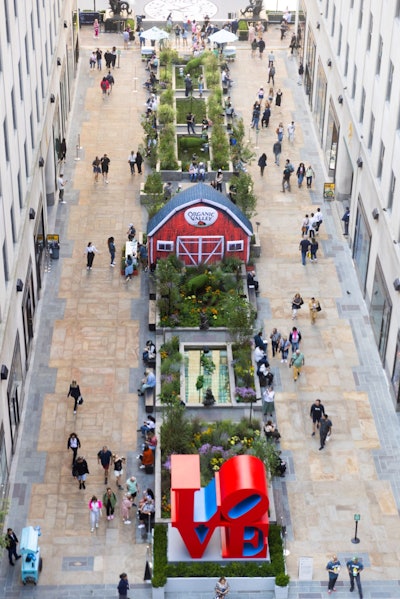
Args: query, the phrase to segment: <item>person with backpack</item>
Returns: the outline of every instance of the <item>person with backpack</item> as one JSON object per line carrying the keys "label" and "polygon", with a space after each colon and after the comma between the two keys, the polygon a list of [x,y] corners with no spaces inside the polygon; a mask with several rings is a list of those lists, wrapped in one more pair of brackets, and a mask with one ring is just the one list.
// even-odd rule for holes
{"label": "person with backpack", "polygon": [[290,177],[294,169],[291,165],[289,160],[286,160],[285,167],[283,171],[282,186],[282,192],[285,193],[286,187],[289,193],[291,190],[290,181]]}
{"label": "person with backpack", "polygon": [[260,172],[261,176],[263,176],[265,168],[267,165],[267,157],[265,153],[262,153],[258,160],[258,165],[260,168]]}
{"label": "person with backpack", "polygon": [[291,343],[292,349],[292,353],[294,354],[297,349],[299,349],[300,342],[302,337],[300,331],[296,328],[298,327],[293,327],[292,330],[289,335],[289,342]]}
{"label": "person with backpack", "polygon": [[100,85],[102,92],[102,94],[103,100],[108,93],[109,93],[110,85],[110,84],[106,77],[103,77],[102,82],[101,80]]}
{"label": "person with backpack", "polygon": [[106,77],[106,78],[109,83],[110,88],[109,86],[108,96],[112,91],[112,89],[115,82],[115,80],[112,74],[111,75],[111,71],[109,71]]}
{"label": "person with backpack", "polygon": [[299,350],[301,349],[297,349],[295,353],[293,355],[289,364],[289,367],[293,367],[293,376],[294,382],[296,382],[301,373],[301,369],[305,362],[304,354]]}

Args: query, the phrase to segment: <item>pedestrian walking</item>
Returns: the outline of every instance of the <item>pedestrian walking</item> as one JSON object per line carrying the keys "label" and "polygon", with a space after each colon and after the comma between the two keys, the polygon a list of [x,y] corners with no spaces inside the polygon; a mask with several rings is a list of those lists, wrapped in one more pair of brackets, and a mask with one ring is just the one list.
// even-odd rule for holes
{"label": "pedestrian walking", "polygon": [[115,266],[115,257],[116,249],[114,239],[114,237],[112,236],[108,238],[107,242],[108,248],[110,255],[110,266],[113,267]]}
{"label": "pedestrian walking", "polygon": [[91,531],[93,533],[95,529],[99,527],[99,521],[102,507],[102,503],[94,494],[89,502],[90,517]]}
{"label": "pedestrian walking", "polygon": [[78,450],[81,446],[80,440],[79,439],[75,432],[74,432],[69,435],[69,437],[67,443],[67,450],[72,450],[73,454],[72,462],[72,466],[73,466],[77,458],[77,454]]}
{"label": "pedestrian walking", "polygon": [[282,145],[280,141],[276,141],[273,146],[273,151],[275,158],[275,163],[278,167],[280,164],[280,157],[282,150]]}
{"label": "pedestrian walking", "polygon": [[198,80],[198,85],[199,97],[201,98],[203,97],[204,83],[204,77],[203,75],[199,75]]}
{"label": "pedestrian walking", "polygon": [[133,175],[135,174],[135,170],[136,156],[133,150],[131,150],[131,152],[128,158],[128,163],[130,167],[130,171],[131,175]]}
{"label": "pedestrian walking", "polygon": [[317,262],[317,253],[319,246],[318,242],[314,236],[310,241],[310,261],[313,263]]}
{"label": "pedestrian walking", "polygon": [[214,180],[215,188],[216,190],[222,192],[223,175],[222,170],[223,169],[218,169],[217,174],[216,172],[215,182]]}
{"label": "pedestrian walking", "polygon": [[88,242],[88,244],[86,248],[84,253],[86,254],[87,258],[87,270],[91,270],[92,268],[95,253],[100,253],[100,251],[91,243],[93,242]]}
{"label": "pedestrian walking", "polygon": [[139,150],[138,150],[136,154],[136,164],[138,172],[138,174],[142,174],[142,168],[143,158]]}
{"label": "pedestrian walking", "polygon": [[290,362],[289,367],[293,367],[293,377],[295,383],[301,374],[301,369],[305,362],[304,354],[298,349],[293,355]]}
{"label": "pedestrian walking", "polygon": [[336,591],[335,585],[339,575],[341,567],[341,563],[338,559],[334,554],[327,564],[326,569],[328,572],[328,594],[331,594],[332,591]]}
{"label": "pedestrian walking", "polygon": [[266,103],[266,105],[264,109],[261,121],[261,127],[263,128],[265,124],[266,129],[268,126],[269,128],[269,122],[271,114],[269,103]]}
{"label": "pedestrian walking", "polygon": [[319,229],[323,221],[323,216],[320,208],[318,207],[316,212],[315,215],[315,222],[314,226],[316,233],[317,236],[319,232]]}
{"label": "pedestrian walking", "polygon": [[299,348],[300,344],[302,337],[302,336],[299,330],[294,326],[291,331],[289,335],[289,342],[291,343],[292,351],[293,355]]}
{"label": "pedestrian walking", "polygon": [[101,165],[101,170],[103,177],[103,182],[104,180],[107,185],[109,183],[108,178],[110,160],[106,153],[104,154],[100,161]]}
{"label": "pedestrian walking", "polygon": [[193,86],[190,74],[188,73],[187,73],[184,80],[185,90],[185,97],[188,97],[190,93],[191,94],[193,90]]}
{"label": "pedestrian walking", "polygon": [[69,389],[67,396],[67,398],[71,396],[74,400],[74,406],[73,413],[76,414],[77,412],[77,407],[82,403],[83,403],[82,397],[79,385],[78,385],[76,380],[72,380]]}
{"label": "pedestrian walking", "polygon": [[288,140],[290,143],[294,143],[295,133],[295,129],[296,129],[294,121],[290,121],[292,122],[287,126]]}
{"label": "pedestrian walking", "polygon": [[130,35],[128,30],[126,28],[123,32],[123,36],[124,48],[126,50],[130,49],[129,48]]}
{"label": "pedestrian walking", "polygon": [[268,65],[269,67],[273,66],[273,65],[275,61],[275,57],[273,51],[274,50],[271,50],[268,55]]}
{"label": "pedestrian walking", "polygon": [[289,349],[290,347],[290,343],[287,337],[283,336],[280,340],[280,344],[279,348],[281,353],[281,363],[287,363]]}
{"label": "pedestrian walking", "polygon": [[105,492],[103,496],[103,504],[106,509],[107,520],[109,521],[114,519],[114,513],[117,502],[117,498],[115,494],[112,490],[112,489],[108,487]]}
{"label": "pedestrian walking", "polygon": [[106,95],[109,95],[110,85],[109,81],[108,81],[107,77],[103,77],[100,83],[100,85],[102,92],[102,96],[103,100],[105,99]]}
{"label": "pedestrian walking", "polygon": [[116,482],[116,484],[119,490],[123,490],[123,488],[120,483],[120,480],[122,476],[123,472],[123,464],[126,462],[125,457],[120,456],[116,454],[115,453],[112,457],[114,469],[114,474]]}
{"label": "pedestrian walking", "polygon": [[297,170],[296,173],[298,181],[298,187],[301,188],[302,184],[305,174],[306,171],[305,166],[303,162],[302,161],[299,165]]}
{"label": "pedestrian walking", "polygon": [[300,294],[296,293],[293,298],[292,301],[292,320],[297,319],[298,310],[300,310],[302,305],[304,304],[304,302]]}
{"label": "pedestrian walking", "polygon": [[115,80],[110,70],[109,71],[106,77],[106,78],[110,86],[108,92],[108,94],[109,96],[112,91],[114,83],[115,85]]}
{"label": "pedestrian walking", "polygon": [[350,592],[354,592],[354,585],[356,582],[358,590],[360,599],[364,598],[363,597],[360,574],[364,568],[363,564],[360,562],[358,557],[353,557],[353,559],[348,561],[346,564],[348,570],[350,581]]}
{"label": "pedestrian walking", "polygon": [[306,262],[307,254],[310,248],[311,244],[309,240],[310,239],[304,238],[300,240],[299,249],[301,252],[301,258],[303,266],[305,266]]}
{"label": "pedestrian walking", "polygon": [[302,85],[303,80],[304,68],[303,64],[301,61],[299,66],[298,73],[298,85]]}
{"label": "pedestrian walking", "polygon": [[331,436],[332,425],[331,421],[326,413],[324,413],[321,419],[320,424],[320,446],[319,450],[322,450],[325,446],[325,444],[327,440],[327,438]]}
{"label": "pedestrian walking", "polygon": [[131,280],[137,262],[136,261],[136,254],[132,255],[128,255],[126,258],[125,263],[125,281]]}
{"label": "pedestrian walking", "polygon": [[275,410],[274,399],[275,401],[275,392],[272,385],[262,389],[263,412],[264,416],[268,414],[272,417]]}
{"label": "pedestrian walking", "polygon": [[107,446],[103,446],[101,450],[97,453],[98,464],[101,464],[104,470],[104,484],[108,484],[108,480],[109,470],[112,459],[112,453]]}
{"label": "pedestrian walking", "polygon": [[256,39],[253,39],[251,42],[251,57],[253,58],[255,57],[258,46],[258,43]]}
{"label": "pedestrian walking", "polygon": [[259,128],[259,121],[260,117],[261,107],[260,102],[256,101],[253,106],[252,113],[252,117],[251,128],[255,128],[258,132]]}
{"label": "pedestrian walking", "polygon": [[312,435],[310,436],[315,436],[316,432],[316,429],[319,429],[321,419],[325,411],[320,399],[316,399],[311,406],[310,411],[310,418],[312,419],[313,427]]}
{"label": "pedestrian walking", "polygon": [[309,300],[309,310],[310,314],[311,324],[315,324],[317,315],[317,313],[321,311],[321,309],[320,302],[313,297]]}
{"label": "pedestrian walking", "polygon": [[277,328],[273,328],[273,329],[270,335],[272,352],[272,357],[275,357],[279,350],[279,344],[281,337],[281,335]]}
{"label": "pedestrian walking", "polygon": [[312,185],[312,180],[315,175],[314,171],[311,166],[312,165],[309,165],[306,170],[306,178],[307,188],[310,189],[311,189]]}
{"label": "pedestrian walking", "polygon": [[347,236],[348,236],[349,230],[349,228],[350,210],[350,209],[351,208],[347,207],[344,214],[342,218],[342,220],[344,223],[344,235]]}
{"label": "pedestrian walking", "polygon": [[65,138],[63,138],[60,144],[59,151],[59,160],[60,162],[65,161],[66,157],[67,149],[66,141]]}
{"label": "pedestrian walking", "polygon": [[[131,476],[126,482],[126,486],[128,493],[132,499],[134,501],[139,491],[139,487],[135,476]],[[136,507],[136,503],[131,503],[133,504],[131,505]]]}
{"label": "pedestrian walking", "polygon": [[267,165],[267,157],[265,153],[262,153],[258,160],[258,165],[260,168],[260,172],[261,176],[263,176],[265,168]]}
{"label": "pedestrian walking", "polygon": [[268,75],[268,83],[270,83],[272,79],[272,84],[274,85],[274,79],[276,72],[275,66],[273,65],[269,68]]}
{"label": "pedestrian walking", "polygon": [[195,118],[192,112],[188,112],[186,116],[187,129],[187,133],[195,135]]}
{"label": "pedestrian walking", "polygon": [[132,507],[133,503],[133,501],[129,493],[126,493],[122,500],[121,505],[121,514],[124,524],[129,524],[131,523],[130,516],[130,511]]}
{"label": "pedestrian walking", "polygon": [[73,476],[76,477],[79,483],[79,489],[86,489],[85,483],[87,475],[89,472],[87,463],[84,457],[79,456],[76,460],[73,466],[72,471]]}
{"label": "pedestrian walking", "polygon": [[284,129],[283,124],[284,123],[280,122],[276,130],[277,137],[279,142],[281,142],[283,141]]}
{"label": "pedestrian walking", "polygon": [[120,573],[120,580],[117,588],[119,595],[119,599],[127,599],[127,593],[130,587],[129,586],[129,582],[126,573],[122,573],[121,575]]}
{"label": "pedestrian walking", "polygon": [[93,24],[94,34],[94,39],[98,39],[100,30],[100,26],[98,20],[99,19],[95,19]]}
{"label": "pedestrian walking", "polygon": [[102,69],[102,52],[98,47],[96,50],[96,57],[97,69],[100,70]]}
{"label": "pedestrian walking", "polygon": [[96,64],[97,60],[96,53],[97,52],[93,51],[90,56],[89,60],[90,70],[94,69],[96,68]]}
{"label": "pedestrian walking", "polygon": [[98,182],[98,178],[100,173],[101,173],[101,162],[99,157],[97,156],[96,156],[92,163],[93,170],[94,176],[94,182]]}
{"label": "pedestrian walking", "polygon": [[291,175],[294,170],[294,168],[291,164],[289,160],[287,158],[285,165],[285,167],[283,171],[282,184],[282,192],[285,193],[286,188],[290,193],[291,189],[290,180]]}
{"label": "pedestrian walking", "polygon": [[17,552],[17,545],[19,541],[15,533],[12,528],[8,528],[7,531],[5,540],[8,553],[8,556],[10,565],[14,566],[13,556],[16,562],[18,560],[22,557]]}
{"label": "pedestrian walking", "polygon": [[259,58],[262,59],[264,50],[265,50],[265,42],[262,37],[261,37],[258,42]]}
{"label": "pedestrian walking", "polygon": [[66,202],[64,199],[64,195],[65,185],[67,181],[62,177],[64,177],[63,173],[60,173],[58,178],[57,181],[57,185],[59,193],[59,199],[60,203],[65,204]]}
{"label": "pedestrian walking", "polygon": [[275,95],[275,105],[279,107],[281,106],[282,99],[283,93],[279,87]]}

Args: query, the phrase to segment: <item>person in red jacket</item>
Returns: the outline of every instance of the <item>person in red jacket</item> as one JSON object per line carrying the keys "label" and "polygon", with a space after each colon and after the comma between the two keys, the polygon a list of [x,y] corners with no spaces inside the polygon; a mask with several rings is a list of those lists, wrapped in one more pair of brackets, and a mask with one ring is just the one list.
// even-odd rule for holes
{"label": "person in red jacket", "polygon": [[101,80],[100,85],[102,92],[103,100],[108,93],[109,96],[110,90],[110,84],[106,77],[103,77],[102,82]]}

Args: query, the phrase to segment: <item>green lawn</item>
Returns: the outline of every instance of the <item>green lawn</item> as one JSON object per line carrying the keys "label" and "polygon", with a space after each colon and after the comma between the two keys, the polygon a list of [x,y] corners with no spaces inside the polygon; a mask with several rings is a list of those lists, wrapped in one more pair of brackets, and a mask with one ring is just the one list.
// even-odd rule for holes
{"label": "green lawn", "polygon": [[202,120],[206,115],[206,104],[204,99],[192,98],[182,98],[176,99],[176,117],[177,123],[182,124],[186,124],[186,116],[190,111],[194,114],[195,118],[195,122],[198,126],[202,121]]}

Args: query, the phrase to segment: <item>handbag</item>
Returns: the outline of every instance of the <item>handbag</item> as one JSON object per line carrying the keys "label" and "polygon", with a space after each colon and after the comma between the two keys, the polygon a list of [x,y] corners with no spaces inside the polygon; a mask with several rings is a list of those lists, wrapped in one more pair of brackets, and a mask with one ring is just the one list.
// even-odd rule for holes
{"label": "handbag", "polygon": [[321,311],[321,307],[319,303],[318,304],[316,308],[316,311],[319,312]]}
{"label": "handbag", "polygon": [[78,402],[77,401],[78,405],[82,405],[84,402],[83,398],[84,397],[80,396],[79,395]]}

